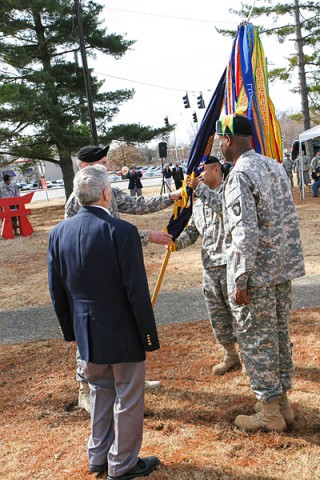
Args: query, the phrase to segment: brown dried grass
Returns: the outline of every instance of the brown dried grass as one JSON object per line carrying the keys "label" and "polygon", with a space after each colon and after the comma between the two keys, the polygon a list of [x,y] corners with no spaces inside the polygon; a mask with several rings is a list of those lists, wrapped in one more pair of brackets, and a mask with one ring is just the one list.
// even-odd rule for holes
{"label": "brown dried grass", "polygon": [[[163,385],[158,393],[146,393],[145,433],[141,455],[157,454],[161,459],[162,467],[150,477],[156,480],[272,480],[320,480],[320,432],[319,400],[320,360],[320,309],[305,310],[292,313],[292,337],[294,345],[295,382],[291,397],[297,418],[293,428],[282,434],[268,433],[243,433],[234,426],[233,421],[237,414],[251,412],[255,399],[247,380],[239,371],[229,373],[220,379],[211,376],[211,367],[221,359],[221,350],[214,341],[208,322],[204,321],[163,326],[159,327],[162,349],[148,356],[148,378],[160,379]],[[29,479],[72,480],[92,478],[87,472],[86,444],[90,431],[89,418],[86,413],[77,409],[77,385],[74,379],[75,357],[75,344],[65,344],[61,339],[1,347],[0,358],[1,365],[0,430],[1,443],[0,478],[11,480]],[[11,241],[1,240],[1,263],[2,283],[0,298],[2,310],[47,304],[49,300],[46,277],[46,254],[48,234],[53,225],[63,218],[63,200],[32,205],[33,213],[31,220],[36,232],[30,237],[18,237]],[[180,289],[201,286],[201,262],[198,244],[174,254],[170,260],[162,289]],[[308,274],[319,273],[319,200],[308,197],[302,202],[295,191]],[[164,256],[164,247],[150,245],[144,251],[147,272],[152,291]],[[171,210],[145,216],[122,216],[142,229],[159,228],[166,224]]]}
{"label": "brown dried grass", "polygon": [[[231,372],[220,378],[212,377],[211,368],[222,357],[220,348],[214,341],[208,321],[160,326],[159,331],[162,349],[147,356],[147,377],[160,379],[163,385],[159,391],[146,394],[144,440],[141,455],[157,454],[162,462],[161,469],[150,476],[155,480],[217,479],[258,480],[313,480],[320,479],[320,420],[319,413],[320,383],[320,309],[297,311],[292,314],[292,336],[294,347],[295,381],[290,397],[296,414],[295,426],[283,434],[271,433],[243,433],[234,426],[233,420],[238,413],[251,413],[255,399],[247,380],[240,371]],[[35,479],[74,480],[92,478],[87,472],[86,443],[90,432],[89,415],[77,409],[77,386],[74,379],[75,345],[57,340],[1,347],[1,421],[2,457],[0,461],[1,478],[9,480]]]}

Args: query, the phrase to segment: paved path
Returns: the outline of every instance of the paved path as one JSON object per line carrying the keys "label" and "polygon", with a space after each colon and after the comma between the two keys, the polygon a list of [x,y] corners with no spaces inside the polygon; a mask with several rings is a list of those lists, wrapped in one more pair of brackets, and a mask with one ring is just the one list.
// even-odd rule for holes
{"label": "paved path", "polygon": [[[0,344],[21,343],[36,340],[55,338],[61,336],[56,318],[51,305],[46,306],[0,312]],[[193,321],[199,320],[208,319],[207,312],[200,287],[186,290],[166,292],[160,292],[157,301],[155,308],[155,313],[157,324],[164,324]],[[320,306],[320,275],[309,275],[297,280],[293,282],[293,309],[311,308]]]}

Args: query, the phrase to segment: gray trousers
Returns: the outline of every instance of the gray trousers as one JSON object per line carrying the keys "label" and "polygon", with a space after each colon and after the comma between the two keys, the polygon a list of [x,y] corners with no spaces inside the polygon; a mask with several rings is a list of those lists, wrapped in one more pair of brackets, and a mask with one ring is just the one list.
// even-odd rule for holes
{"label": "gray trousers", "polygon": [[278,398],[285,392],[291,388],[292,362],[291,344],[289,330],[289,318],[292,300],[291,287],[291,280],[277,285],[265,287],[248,287],[248,294],[251,302],[248,306],[238,307],[232,302],[233,309],[236,320],[237,339],[243,361],[245,366],[254,392],[258,399],[264,402],[268,402]]}
{"label": "gray trousers", "polygon": [[145,369],[145,361],[106,365],[83,362],[83,368],[89,384],[90,390],[91,425],[91,434],[88,444],[88,451],[89,463],[93,465],[100,465],[108,463],[108,475],[117,477],[123,475],[134,467],[137,463],[143,435],[144,403]]}
{"label": "gray trousers", "polygon": [[139,198],[139,196],[142,196],[142,188],[133,187],[135,188],[131,189],[130,190],[130,194],[133,198],[136,194]]}

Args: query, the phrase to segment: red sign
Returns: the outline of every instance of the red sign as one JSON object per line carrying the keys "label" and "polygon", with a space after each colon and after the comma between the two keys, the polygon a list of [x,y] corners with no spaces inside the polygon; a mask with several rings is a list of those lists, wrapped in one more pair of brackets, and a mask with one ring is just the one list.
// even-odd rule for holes
{"label": "red sign", "polygon": [[41,179],[41,183],[43,190],[47,190],[47,188],[46,179]]}
{"label": "red sign", "polygon": [[[0,220],[2,217],[3,221],[1,231],[1,235],[3,238],[10,239],[14,238],[13,228],[11,218],[14,217],[18,217],[18,223],[21,236],[27,236],[32,235],[33,229],[27,217],[27,215],[31,214],[31,209],[26,209],[25,206],[26,204],[31,202],[34,192],[29,192],[31,193],[18,197],[4,198],[0,199]],[[15,207],[15,209],[11,211],[10,207]]]}

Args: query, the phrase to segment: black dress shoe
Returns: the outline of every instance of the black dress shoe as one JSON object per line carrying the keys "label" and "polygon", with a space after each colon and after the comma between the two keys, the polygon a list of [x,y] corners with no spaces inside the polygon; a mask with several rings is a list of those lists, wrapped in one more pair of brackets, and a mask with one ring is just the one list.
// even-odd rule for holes
{"label": "black dress shoe", "polygon": [[147,476],[153,471],[160,465],[160,460],[154,456],[139,459],[135,467],[121,476],[118,477],[108,476],[108,480],[124,480],[131,479],[142,476]]}
{"label": "black dress shoe", "polygon": [[89,464],[88,471],[91,473],[102,473],[108,470],[108,465],[106,462],[105,464],[99,465],[97,465]]}

